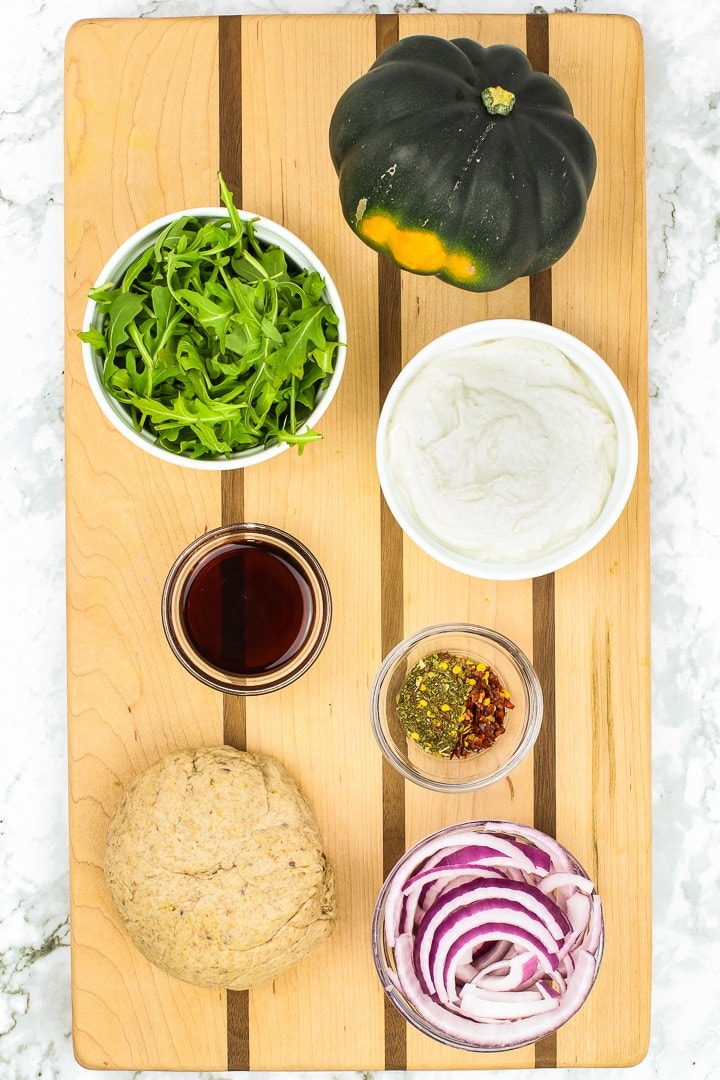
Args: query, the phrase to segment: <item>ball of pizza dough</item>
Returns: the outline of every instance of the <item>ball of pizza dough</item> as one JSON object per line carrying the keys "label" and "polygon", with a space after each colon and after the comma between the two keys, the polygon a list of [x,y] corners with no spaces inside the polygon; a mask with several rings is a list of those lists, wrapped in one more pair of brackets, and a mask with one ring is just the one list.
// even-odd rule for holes
{"label": "ball of pizza dough", "polygon": [[243,989],[259,984],[290,968],[331,934],[336,916],[332,871],[325,856],[318,825],[310,807],[286,769],[270,756],[222,746],[175,751],[141,773],[128,786],[109,827],[104,870],[108,888],[132,941],[153,964],[180,979],[198,985]]}

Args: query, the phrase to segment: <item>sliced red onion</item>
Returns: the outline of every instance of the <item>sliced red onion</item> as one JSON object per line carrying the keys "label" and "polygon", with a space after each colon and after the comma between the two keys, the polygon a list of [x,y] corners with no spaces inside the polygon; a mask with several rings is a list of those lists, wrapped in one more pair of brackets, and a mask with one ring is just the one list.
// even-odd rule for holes
{"label": "sliced red onion", "polygon": [[408,877],[417,869],[427,864],[430,857],[436,854],[441,857],[449,851],[459,849],[469,843],[477,844],[477,832],[469,831],[456,833],[448,844],[446,837],[437,834],[417,845],[406,854],[403,863],[406,872],[405,876],[397,875],[391,878],[389,890],[385,902],[385,907],[393,912],[395,916],[385,921],[386,944],[392,949],[399,922],[397,917],[402,909],[402,891]]}
{"label": "sliced red onion", "polygon": [[457,969],[457,977],[460,982],[470,981],[476,976],[479,969],[483,970],[513,954],[515,948],[512,942],[501,940],[490,942],[485,942],[477,949],[473,947],[471,960],[466,964],[459,962]]}
{"label": "sliced red onion", "polygon": [[486,935],[486,926],[505,926],[516,932],[509,940],[526,947],[540,955],[551,974],[557,964],[559,947],[563,939],[561,934],[557,938],[541,919],[514,900],[490,895],[487,899],[482,899],[479,890],[472,890],[466,904],[459,905],[454,897],[452,906],[436,911],[431,918],[423,919],[416,932],[415,941],[416,966],[420,978],[430,993],[437,977],[430,972],[443,970],[437,966],[444,961],[450,952],[452,956],[473,938],[463,937],[474,930],[483,930],[477,942],[497,940]]}
{"label": "sliced red onion", "polygon": [[534,984],[540,994],[545,997],[556,999],[561,996],[561,991],[558,986],[545,979],[540,979]]}
{"label": "sliced red onion", "polygon": [[584,893],[591,893],[595,890],[593,883],[580,874],[564,872],[560,873],[549,873],[538,881],[538,888],[547,895],[555,891],[567,898],[577,891]]}
{"label": "sliced red onion", "polygon": [[397,940],[395,955],[399,984],[409,1004],[430,1027],[446,1036],[454,1045],[490,1051],[525,1045],[543,1038],[571,1017],[581,1006],[594,978],[595,960],[588,954],[584,954],[590,962],[585,980],[574,988],[574,995],[566,995],[557,1009],[541,1015],[526,1017],[510,1022],[480,1021],[446,1009],[422,991],[412,964],[412,935],[404,935]]}
{"label": "sliced red onion", "polygon": [[571,953],[584,938],[587,932],[591,917],[592,904],[591,899],[587,894],[579,892],[572,896],[568,897],[566,910],[572,929],[568,934],[564,945],[561,949],[561,957]]}
{"label": "sliced red onion", "polygon": [[395,964],[383,974],[388,992],[404,1012],[393,986],[437,1038],[458,1046],[487,1050],[526,1045],[557,1029],[579,1009],[595,979],[602,952],[603,922],[601,903],[593,885],[574,858],[558,842],[535,829],[491,820],[439,831],[410,850],[387,881],[377,909],[383,915],[385,945]]}
{"label": "sliced red onion", "polygon": [[[552,870],[556,872],[576,873],[578,869],[577,863],[567,850],[555,840],[546,834],[532,827],[526,826],[521,826],[522,840],[516,840],[519,844],[526,843],[536,847],[540,853],[544,853],[549,857]],[[518,826],[508,822],[495,821],[486,823],[491,829],[493,833],[502,835],[507,834],[515,838]]]}
{"label": "sliced red onion", "polygon": [[521,989],[534,983],[539,965],[538,957],[534,953],[528,952],[520,952],[509,958],[484,966],[470,981],[478,987],[500,991],[506,990],[511,991]]}
{"label": "sliced red onion", "polygon": [[531,874],[534,868],[544,873],[549,873],[550,861],[547,853],[519,841],[506,841],[505,838],[495,837],[492,844],[479,843],[475,846],[468,845],[457,849],[442,857],[434,864],[438,867],[460,868],[469,865],[506,865],[511,868],[520,865],[519,854],[525,856],[519,868]]}
{"label": "sliced red onion", "polygon": [[556,1008],[556,1002],[550,998],[543,998],[540,994],[530,991],[495,994],[478,988],[471,984],[467,984],[460,993],[460,1000],[464,1015],[483,1022],[489,1020],[518,1020],[548,1012]]}
{"label": "sliced red onion", "polygon": [[449,882],[456,886],[465,882],[472,882],[483,876],[491,877],[495,876],[494,870],[485,868],[467,869],[462,873],[457,870],[447,869],[442,870],[433,867],[421,871],[413,877],[404,890],[403,913],[399,924],[402,932],[412,930],[424,910],[431,906],[434,901],[444,890]]}
{"label": "sliced red onion", "polygon": [[478,926],[477,915],[469,914],[467,918],[459,921],[454,931],[459,935],[450,941],[445,934],[442,944],[433,957],[429,977],[425,978],[425,970],[415,964],[421,984],[425,986],[426,991],[447,1002],[456,998],[456,956],[464,953],[468,945],[475,946],[481,942],[491,942],[499,938],[533,954],[537,964],[547,975],[552,976],[557,969],[558,957],[547,950],[544,943],[534,938],[527,929],[503,922],[481,922]]}
{"label": "sliced red onion", "polygon": [[[545,895],[525,884],[494,877],[479,880],[474,886],[468,883],[448,888],[429,906],[417,928],[415,941],[417,970],[421,981],[430,993],[434,984],[446,1001],[446,995],[438,988],[438,980],[443,988],[447,983],[447,972],[439,967],[448,955],[457,962],[458,951],[454,942],[467,929],[490,922],[509,923],[520,934],[527,934],[525,942],[533,951],[541,949],[545,964],[557,965],[557,951],[572,928],[561,909]],[[437,974],[440,969],[444,973],[439,981]]]}
{"label": "sliced red onion", "polygon": [[445,866],[435,865],[423,868],[409,878],[403,887],[403,893],[408,896],[413,892],[422,890],[435,883],[452,882],[457,884],[464,877],[471,879],[484,876],[489,877],[496,876],[495,867],[496,863],[486,866],[480,863],[467,862],[460,866]]}

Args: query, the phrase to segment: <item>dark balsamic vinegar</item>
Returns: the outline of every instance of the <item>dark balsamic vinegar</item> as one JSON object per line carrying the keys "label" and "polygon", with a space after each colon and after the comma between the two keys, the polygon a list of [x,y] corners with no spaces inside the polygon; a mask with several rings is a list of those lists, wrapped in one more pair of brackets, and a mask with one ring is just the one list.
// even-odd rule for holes
{"label": "dark balsamic vinegar", "polygon": [[181,599],[181,611],[187,634],[195,649],[213,666],[237,676],[252,676],[272,672],[292,660],[302,648],[313,620],[314,608],[312,591],[300,568],[289,554],[256,542],[230,541],[219,547],[200,560],[186,582]]}

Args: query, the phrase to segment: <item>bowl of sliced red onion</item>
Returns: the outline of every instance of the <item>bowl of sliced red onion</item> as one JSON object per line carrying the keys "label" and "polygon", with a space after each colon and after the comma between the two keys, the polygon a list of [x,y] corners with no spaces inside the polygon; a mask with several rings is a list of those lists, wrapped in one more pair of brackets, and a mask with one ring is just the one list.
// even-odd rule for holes
{"label": "bowl of sliced red onion", "polygon": [[557,1030],[582,1007],[596,980],[604,946],[604,923],[600,895],[579,862],[560,843],[536,829],[507,821],[471,821],[443,829],[418,842],[400,859],[386,879],[377,901],[372,924],[373,957],[384,992],[402,1016],[418,1030],[447,1046],[470,1051],[502,1051],[529,1045]]}

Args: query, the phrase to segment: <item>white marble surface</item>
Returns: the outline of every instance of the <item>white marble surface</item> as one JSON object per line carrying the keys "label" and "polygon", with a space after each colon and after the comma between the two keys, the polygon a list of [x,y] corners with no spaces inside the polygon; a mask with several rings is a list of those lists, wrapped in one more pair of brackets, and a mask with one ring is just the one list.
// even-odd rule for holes
{"label": "white marble surface", "polygon": [[[720,1075],[720,1023],[718,1019],[720,955],[720,785],[717,780],[720,733],[720,608],[709,588],[720,559],[720,209],[720,2],[716,0],[575,0],[575,4],[549,3],[544,9],[626,13],[636,18],[643,29],[646,57],[652,506],[654,914],[653,1022],[650,1052],[643,1063],[628,1071],[637,1080],[709,1080]],[[3,752],[0,756],[0,1080],[75,1079],[86,1073],[73,1059],[70,1035],[66,805],[66,738],[64,616],[62,111],[64,38],[73,21],[94,15],[156,17],[201,14],[422,10],[522,12],[542,9],[529,2],[326,3],[288,4],[234,0],[13,0],[3,6],[0,63],[0,296],[4,327],[1,372],[4,406],[0,412],[0,536],[2,540],[2,605]],[[558,1070],[553,1076],[577,1077],[581,1070]]]}

